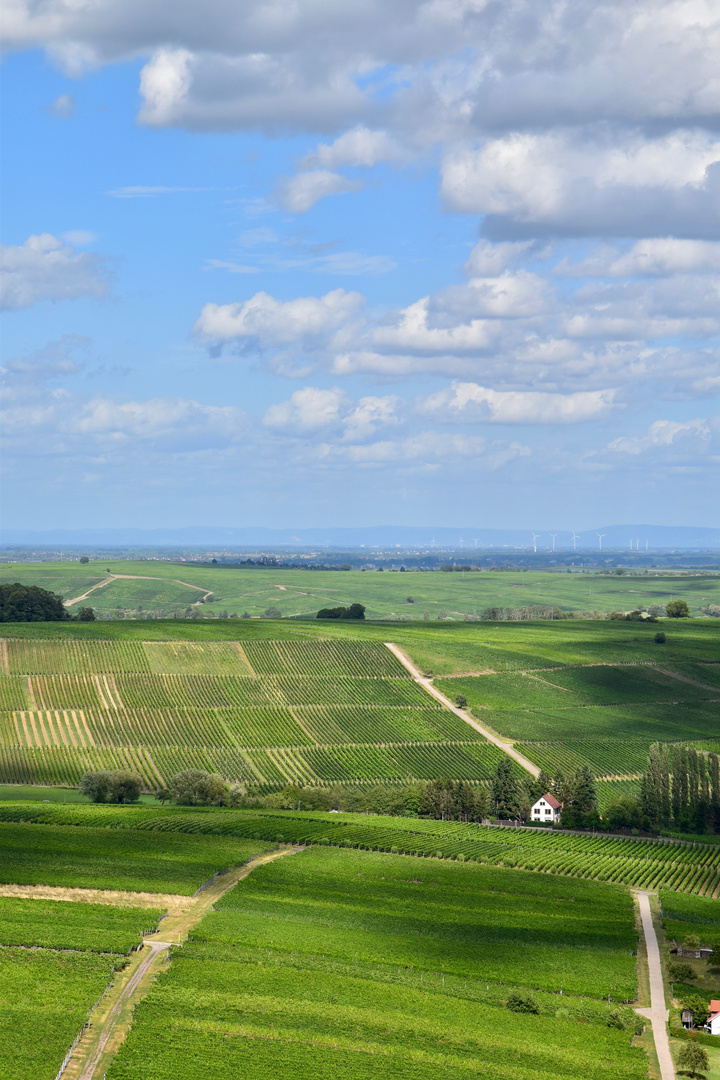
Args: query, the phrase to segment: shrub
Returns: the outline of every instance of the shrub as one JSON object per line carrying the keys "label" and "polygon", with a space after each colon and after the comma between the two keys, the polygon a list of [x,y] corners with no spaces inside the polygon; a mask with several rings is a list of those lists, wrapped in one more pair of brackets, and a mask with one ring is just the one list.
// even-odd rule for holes
{"label": "shrub", "polygon": [[606,1021],[606,1027],[613,1028],[624,1030],[625,1027],[622,1015],[618,1009],[613,1009],[608,1014]]}
{"label": "shrub", "polygon": [[658,631],[654,637],[654,642],[659,644],[662,643],[664,644],[666,641],[666,634],[662,631]]}
{"label": "shrub", "polygon": [[512,1011],[520,1013],[539,1014],[539,1007],[532,994],[516,990],[510,993],[506,1002],[506,1007]]}
{"label": "shrub", "polygon": [[668,966],[668,972],[671,979],[675,981],[684,981],[696,979],[697,975],[690,965],[684,963],[676,964],[671,962]]}

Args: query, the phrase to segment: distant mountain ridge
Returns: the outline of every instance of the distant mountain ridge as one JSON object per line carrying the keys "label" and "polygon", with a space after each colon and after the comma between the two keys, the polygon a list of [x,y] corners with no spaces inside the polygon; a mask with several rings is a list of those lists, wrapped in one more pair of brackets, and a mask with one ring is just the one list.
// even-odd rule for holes
{"label": "distant mountain ridge", "polygon": [[[110,548],[142,547],[215,548],[329,548],[352,549],[367,547],[413,549],[435,547],[441,549],[463,550],[509,548],[529,549],[533,547],[532,530],[488,529],[469,526],[457,527],[382,526],[276,529],[254,526],[235,528],[204,526],[156,529],[116,528],[60,529],[43,530],[7,529],[0,532],[0,547],[80,547],[88,545]],[[720,549],[720,528],[629,524],[604,526],[577,533],[577,551],[599,550],[601,533],[603,551],[638,550],[667,549]],[[556,550],[573,550],[571,534],[568,530],[554,530]],[[552,531],[536,531],[538,551],[552,548]]]}

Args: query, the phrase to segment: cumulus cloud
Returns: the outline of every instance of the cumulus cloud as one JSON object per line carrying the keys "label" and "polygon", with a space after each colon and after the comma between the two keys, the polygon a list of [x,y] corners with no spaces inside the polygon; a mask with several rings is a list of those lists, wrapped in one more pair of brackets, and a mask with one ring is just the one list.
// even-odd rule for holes
{"label": "cumulus cloud", "polygon": [[344,439],[355,440],[366,438],[374,433],[379,425],[398,423],[397,410],[400,401],[396,396],[374,397],[365,397],[356,402],[351,402],[341,388],[323,389],[309,386],[295,392],[289,400],[270,406],[263,417],[264,425],[277,431],[292,434],[308,434],[331,428],[341,431]]}
{"label": "cumulus cloud", "polygon": [[73,246],[50,234],[32,235],[20,246],[0,246],[0,261],[1,307],[5,310],[15,310],[29,307],[42,300],[64,300],[85,297],[103,297],[108,291],[108,271],[100,255],[86,253],[77,253]]}
{"label": "cumulus cloud", "polygon": [[440,421],[540,424],[563,424],[583,422],[605,416],[612,409],[616,391],[611,389],[565,394],[519,391],[496,391],[476,384],[454,381],[450,388],[438,392],[419,402],[419,411],[433,416]]}
{"label": "cumulus cloud", "polygon": [[363,306],[364,298],[358,293],[337,289],[319,297],[304,297],[289,301],[280,301],[264,292],[257,293],[249,300],[222,305],[211,303],[205,305],[194,327],[194,333],[199,341],[218,346],[231,342],[253,347],[259,350],[290,345],[305,347],[319,347],[347,327]]}
{"label": "cumulus cloud", "polygon": [[59,119],[69,119],[74,115],[75,103],[73,97],[68,94],[63,94],[54,100],[49,108],[51,115]]}
{"label": "cumulus cloud", "polygon": [[720,270],[720,242],[714,242],[663,237],[640,240],[624,251],[616,245],[605,245],[593,251],[580,260],[564,259],[553,268],[556,275],[569,277],[594,277],[609,278],[655,276],[671,276],[677,274],[701,273]]}
{"label": "cumulus cloud", "polygon": [[621,134],[605,131],[593,137],[593,133],[561,130],[546,133],[516,132],[485,141],[480,145],[457,144],[447,152],[442,166],[441,191],[452,210],[488,215],[483,231],[494,240],[543,235],[590,235],[655,236],[665,233],[695,237],[720,236],[720,140],[704,131],[676,131],[652,139],[637,131]]}
{"label": "cumulus cloud", "polygon": [[337,173],[322,168],[300,173],[284,182],[279,188],[277,194],[280,201],[285,208],[294,213],[305,213],[320,200],[330,195],[359,191],[363,185],[358,181],[350,180]]}
{"label": "cumulus cloud", "polygon": [[695,461],[708,465],[716,465],[720,460],[720,415],[686,421],[659,420],[650,425],[646,432],[639,436],[622,436],[609,443],[606,449],[606,456],[622,456],[632,458],[650,456],[680,463]]}
{"label": "cumulus cloud", "polygon": [[408,157],[407,153],[387,131],[378,130],[374,131],[362,126],[357,126],[341,135],[330,144],[320,144],[313,153],[306,156],[300,163],[302,168],[319,168],[334,169],[345,166],[362,167],[369,168],[383,161],[400,161]]}

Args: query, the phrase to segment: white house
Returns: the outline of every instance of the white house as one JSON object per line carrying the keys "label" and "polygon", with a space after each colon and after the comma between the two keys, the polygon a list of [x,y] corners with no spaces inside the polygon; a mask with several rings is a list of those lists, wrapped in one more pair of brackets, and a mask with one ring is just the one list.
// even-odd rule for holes
{"label": "white house", "polygon": [[558,800],[551,793],[546,793],[531,807],[531,820],[550,824],[558,822],[560,819],[562,807]]}
{"label": "white house", "polygon": [[713,1035],[720,1035],[720,1000],[711,1000],[710,1005],[710,1014],[705,1025],[706,1030]]}

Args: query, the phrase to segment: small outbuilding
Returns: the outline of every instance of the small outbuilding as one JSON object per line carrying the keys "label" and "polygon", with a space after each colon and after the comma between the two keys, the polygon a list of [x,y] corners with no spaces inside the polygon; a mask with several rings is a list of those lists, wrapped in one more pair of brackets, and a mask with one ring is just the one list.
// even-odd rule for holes
{"label": "small outbuilding", "polygon": [[711,1000],[710,1005],[710,1014],[704,1028],[712,1035],[720,1035],[720,1000]]}
{"label": "small outbuilding", "polygon": [[562,805],[551,793],[547,793],[533,804],[531,811],[531,820],[551,824],[559,822],[561,815]]}
{"label": "small outbuilding", "polygon": [[692,1010],[688,1009],[683,1009],[681,1013],[681,1022],[684,1029],[692,1029],[694,1026],[694,1015]]}

